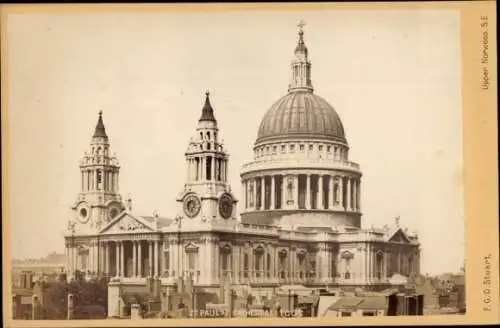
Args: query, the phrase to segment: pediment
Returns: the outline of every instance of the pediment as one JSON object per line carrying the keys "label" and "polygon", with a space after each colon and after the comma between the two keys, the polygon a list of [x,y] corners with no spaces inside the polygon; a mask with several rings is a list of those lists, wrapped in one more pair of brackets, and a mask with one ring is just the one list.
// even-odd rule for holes
{"label": "pediment", "polygon": [[410,241],[404,232],[400,229],[393,234],[389,237],[388,241],[391,242],[402,243],[409,244],[410,242]]}
{"label": "pediment", "polygon": [[143,220],[131,215],[130,213],[125,212],[112,221],[100,231],[100,234],[122,234],[131,233],[146,232],[150,232],[155,231],[149,225],[148,223]]}

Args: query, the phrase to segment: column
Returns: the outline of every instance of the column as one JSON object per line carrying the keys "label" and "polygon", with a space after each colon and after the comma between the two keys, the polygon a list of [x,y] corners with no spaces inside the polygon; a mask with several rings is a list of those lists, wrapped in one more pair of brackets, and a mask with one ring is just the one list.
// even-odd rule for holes
{"label": "column", "polygon": [[143,276],[142,265],[142,241],[140,240],[138,241],[137,242],[137,256],[138,260],[137,267],[138,265],[137,274],[138,277],[142,277]]}
{"label": "column", "polygon": [[305,201],[305,205],[306,209],[311,209],[311,175],[309,174],[307,174],[306,179],[306,188]]}
{"label": "column", "polygon": [[158,256],[159,244],[158,240],[155,240],[154,243],[154,267],[153,265],[154,271],[154,276],[157,277],[158,275],[158,263],[159,265]]}
{"label": "column", "polygon": [[319,174],[321,175],[318,175],[318,198],[317,196],[318,202],[318,209],[324,209],[324,199],[323,180],[323,175]]}
{"label": "column", "polygon": [[286,175],[282,175],[282,183],[281,187],[282,191],[281,196],[281,209],[286,209],[287,207],[287,182]]}
{"label": "column", "polygon": [[357,180],[356,183],[357,187],[356,188],[357,193],[356,196],[357,202],[356,200],[357,206],[358,211],[361,211],[361,207],[360,194],[360,180]]}
{"label": "column", "polygon": [[266,199],[265,191],[265,187],[266,181],[265,176],[262,176],[261,179],[261,205],[260,209],[263,210],[265,209],[265,197]]}
{"label": "column", "polygon": [[115,262],[116,268],[115,276],[118,277],[119,277],[120,273],[120,249],[119,242],[117,241],[115,242],[116,250],[115,252],[116,258]]}
{"label": "column", "polygon": [[344,204],[343,187],[344,185],[344,177],[341,176],[338,181],[338,191],[339,207],[343,208],[345,207]]}
{"label": "column", "polygon": [[[165,252],[166,254],[165,246],[165,242],[161,243],[160,244],[160,256],[159,254],[161,265],[160,276],[164,275],[167,270],[167,264],[165,260]],[[169,260],[171,255],[169,252]]]}
{"label": "column", "polygon": [[211,156],[213,157],[210,157],[211,165],[211,180],[216,180],[215,172],[216,160],[215,156]]}
{"label": "column", "polygon": [[148,240],[148,247],[149,245],[148,253],[149,261],[148,276],[153,276],[153,248],[152,241],[150,240]]}
{"label": "column", "polygon": [[107,243],[104,243],[104,271],[106,276],[110,275],[109,274],[110,252],[110,246],[109,242],[105,242]]}
{"label": "column", "polygon": [[329,209],[334,209],[335,200],[334,187],[334,176],[330,175],[329,178],[329,197],[328,195],[329,201]]}
{"label": "column", "polygon": [[205,171],[206,164],[205,166],[206,162],[205,157],[200,157],[200,180],[205,180],[206,170]]}
{"label": "column", "polygon": [[125,275],[125,269],[124,262],[125,258],[124,255],[124,241],[121,241],[120,244],[120,276],[124,277]]}
{"label": "column", "polygon": [[348,211],[352,209],[351,204],[352,197],[351,182],[351,178],[349,177],[347,178],[346,195],[346,207]]}
{"label": "column", "polygon": [[253,187],[253,196],[254,210],[256,210],[258,209],[257,204],[257,180],[255,177],[253,180],[254,189]]}
{"label": "column", "polygon": [[270,209],[273,210],[274,210],[276,206],[275,205],[275,177],[273,174],[271,177],[271,190],[270,205]]}
{"label": "column", "polygon": [[357,196],[356,198],[357,192],[357,184],[355,179],[353,179],[352,182],[352,196],[353,194],[352,201],[352,207],[355,212],[357,209]]}
{"label": "column", "polygon": [[227,181],[228,164],[228,162],[224,160],[223,162],[223,166],[224,170],[223,168],[224,176],[224,181]]}
{"label": "column", "polygon": [[136,268],[137,264],[137,243],[136,241],[132,241],[132,245],[133,261],[133,271],[132,273],[133,277],[137,277],[137,272]]}
{"label": "column", "polygon": [[243,193],[242,198],[244,202],[244,209],[247,209],[248,207],[248,197],[247,199],[248,190],[247,188],[246,181],[242,181],[241,183],[241,187],[242,193]]}
{"label": "column", "polygon": [[299,205],[298,203],[299,195],[299,175],[294,175],[294,190],[295,192],[293,193],[294,197],[294,206],[292,206],[296,209],[298,209]]}

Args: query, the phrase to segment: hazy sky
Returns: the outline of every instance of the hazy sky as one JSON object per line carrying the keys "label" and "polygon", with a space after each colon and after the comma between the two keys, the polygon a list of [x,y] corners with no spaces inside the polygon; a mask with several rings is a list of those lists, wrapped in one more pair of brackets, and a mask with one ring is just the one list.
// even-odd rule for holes
{"label": "hazy sky", "polygon": [[462,180],[462,139],[460,29],[459,12],[439,10],[330,10],[332,11],[192,13],[74,13],[10,15],[7,28],[9,83],[8,123],[9,127],[9,206],[14,257],[36,257],[64,249],[63,233],[72,214],[70,208],[80,188],[79,162],[89,145],[99,110],[104,110],[103,118],[114,149],[121,163],[120,187],[123,195],[132,194],[134,211],[147,216],[157,209],[163,217],[175,215],[175,198],[182,188],[186,176],[184,154],[201,112],[205,90],[209,90],[224,141],[231,155],[229,171],[233,189],[240,196],[240,165],[253,158],[252,147],[261,118],[274,101],[286,93],[289,80],[289,65],[297,39],[297,21],[306,20],[305,39],[312,63],[312,79],[316,92],[332,104],[342,119],[350,147],[350,158],[361,165],[363,171],[361,199],[364,227],[393,223],[395,215],[401,215],[401,224],[419,232],[422,248],[422,272],[459,271],[464,257],[464,220]]}

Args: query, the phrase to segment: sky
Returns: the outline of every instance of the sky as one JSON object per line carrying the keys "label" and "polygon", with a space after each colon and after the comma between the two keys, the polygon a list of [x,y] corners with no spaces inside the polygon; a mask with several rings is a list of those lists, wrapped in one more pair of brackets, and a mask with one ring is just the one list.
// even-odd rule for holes
{"label": "sky", "polygon": [[290,75],[290,65],[297,38],[297,21],[305,20],[304,36],[312,64],[312,80],[316,93],[330,102],[342,119],[350,148],[350,160],[359,163],[363,172],[361,195],[364,227],[392,224],[398,215],[402,225],[418,232],[422,247],[422,273],[458,272],[464,261],[464,222],[460,34],[460,12],[449,10],[381,9],[339,9],[319,11],[228,12],[54,13],[11,14],[7,20],[8,78],[8,212],[11,228],[13,258],[41,257],[52,251],[64,252],[63,234],[72,215],[70,208],[80,189],[79,162],[88,148],[101,109],[112,148],[121,163],[120,191],[124,197],[132,195],[134,212],[150,216],[156,209],[162,217],[176,214],[175,196],[182,190],[186,173],[184,154],[201,112],[206,90],[209,90],[223,140],[230,154],[229,175],[234,193],[241,196],[240,167],[253,157],[252,148],[260,121],[271,105],[286,93]]}

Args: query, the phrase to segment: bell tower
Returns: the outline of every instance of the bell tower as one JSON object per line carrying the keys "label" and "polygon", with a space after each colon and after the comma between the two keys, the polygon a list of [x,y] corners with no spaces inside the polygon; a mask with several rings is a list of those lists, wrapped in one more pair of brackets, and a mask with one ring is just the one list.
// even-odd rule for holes
{"label": "bell tower", "polygon": [[105,128],[102,116],[102,111],[100,111],[98,119],[89,149],[85,153],[80,165],[81,178],[80,191],[72,208],[75,214],[76,224],[75,229],[81,232],[93,233],[100,230],[104,225],[114,218],[125,209],[119,190],[119,171],[120,167],[116,155],[111,153],[110,144]]}
{"label": "bell tower", "polygon": [[229,155],[220,139],[218,126],[210,100],[210,95],[208,90],[205,95],[205,103],[195,131],[195,135],[191,138],[185,155],[187,170],[186,182],[183,190],[178,197],[179,209],[178,215],[184,219],[182,226],[187,227],[195,227],[213,222],[227,222],[236,219],[236,205],[237,201],[233,195],[228,180],[228,163]]}

